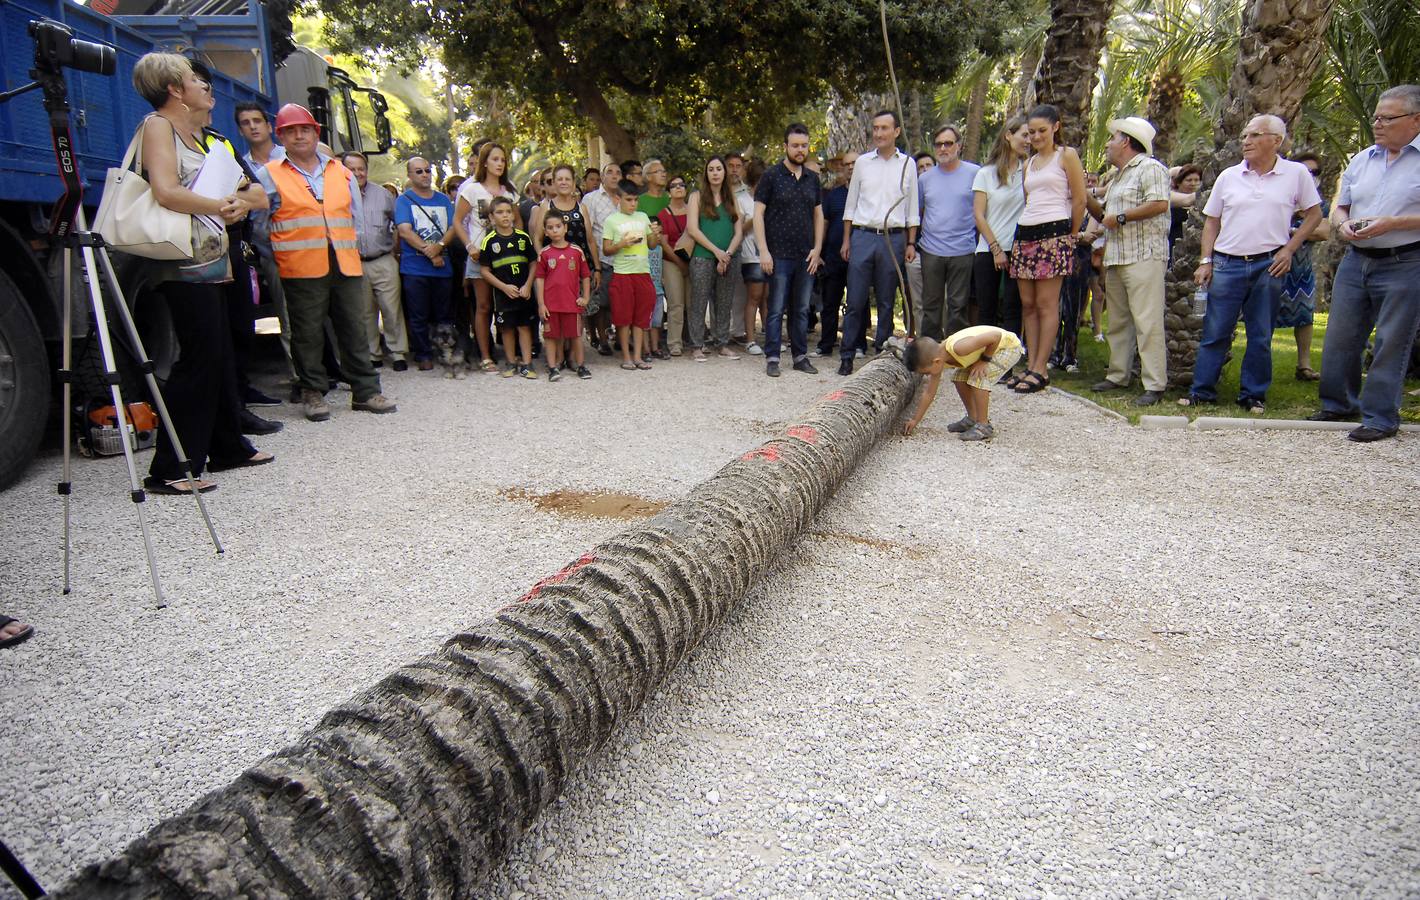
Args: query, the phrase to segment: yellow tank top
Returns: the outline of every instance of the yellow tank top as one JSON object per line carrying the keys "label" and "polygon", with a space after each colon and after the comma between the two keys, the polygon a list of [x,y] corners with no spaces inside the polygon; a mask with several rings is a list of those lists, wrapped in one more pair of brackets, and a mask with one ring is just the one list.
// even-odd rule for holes
{"label": "yellow tank top", "polygon": [[994,326],[972,326],[952,334],[946,342],[946,348],[951,359],[956,361],[954,368],[968,368],[975,363],[985,351],[981,349],[974,350],[963,357],[956,352],[955,347],[956,343],[963,339],[978,336],[984,333],[998,331]]}

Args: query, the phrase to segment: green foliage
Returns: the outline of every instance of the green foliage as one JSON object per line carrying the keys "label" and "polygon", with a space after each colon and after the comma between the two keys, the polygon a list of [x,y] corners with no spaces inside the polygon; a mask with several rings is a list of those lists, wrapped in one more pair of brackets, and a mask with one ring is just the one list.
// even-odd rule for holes
{"label": "green foliage", "polygon": [[[562,131],[587,121],[587,103],[599,97],[610,103],[619,123],[637,138],[651,137],[669,128],[683,129],[689,137],[723,146],[754,143],[782,127],[787,115],[822,95],[827,80],[847,91],[885,84],[886,67],[877,33],[877,0],[811,0],[756,6],[749,15],[741,5],[701,0],[542,0],[430,5],[398,0],[318,0],[337,27],[331,37],[342,50],[376,47],[411,65],[441,50],[457,79],[517,99],[519,135]],[[974,47],[992,54],[1001,51],[1004,28],[1025,0],[946,0],[927,4],[889,0],[888,20],[899,77],[937,81],[948,76]]]}

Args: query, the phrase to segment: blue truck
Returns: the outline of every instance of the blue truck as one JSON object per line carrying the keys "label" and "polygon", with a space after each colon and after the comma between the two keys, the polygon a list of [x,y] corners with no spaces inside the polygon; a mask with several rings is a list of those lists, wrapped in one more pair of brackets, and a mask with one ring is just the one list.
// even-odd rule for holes
{"label": "blue truck", "polygon": [[[385,100],[311,49],[289,44],[289,28],[259,0],[50,0],[0,0],[0,93],[31,83],[35,50],[29,23],[49,19],[70,28],[76,39],[109,45],[117,51],[117,71],[111,76],[65,68],[73,142],[90,222],[99,202],[108,168],[118,166],[136,127],[150,109],[131,87],[132,67],[143,54],[156,50],[174,51],[204,63],[213,74],[214,126],[240,145],[232,119],[237,102],[260,101],[273,114],[281,103],[296,102],[309,107],[322,126],[323,139],[336,151],[387,152],[391,142]],[[48,241],[49,217],[63,190],[40,91],[32,91],[0,105],[0,491],[14,481],[26,467],[41,443],[55,398],[55,377],[62,341],[64,302],[71,305],[75,350],[87,345],[91,317],[83,272],[76,268],[72,297],[63,297],[63,254]],[[157,297],[142,260],[112,254],[122,290],[161,382],[178,350],[164,304]],[[121,359],[135,357],[116,323],[111,326]],[[82,353],[75,363],[76,374],[87,365]],[[140,400],[141,387],[130,396]]]}

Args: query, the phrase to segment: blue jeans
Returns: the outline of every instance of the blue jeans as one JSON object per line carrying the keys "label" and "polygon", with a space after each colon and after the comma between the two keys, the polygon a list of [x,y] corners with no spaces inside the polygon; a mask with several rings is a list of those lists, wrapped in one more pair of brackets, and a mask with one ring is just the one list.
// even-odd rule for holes
{"label": "blue jeans", "polygon": [[781,354],[782,321],[788,300],[789,334],[793,361],[798,362],[807,357],[808,313],[814,278],[809,274],[806,260],[802,258],[789,258],[775,256],[773,260],[774,267],[769,294],[766,327],[765,353],[766,361],[778,361]]}
{"label": "blue jeans", "polygon": [[1202,337],[1198,350],[1190,394],[1206,401],[1217,400],[1216,384],[1240,317],[1245,325],[1246,347],[1241,370],[1238,401],[1264,401],[1272,379],[1271,341],[1272,325],[1280,298],[1282,279],[1268,274],[1271,256],[1247,262],[1239,258],[1215,254]]}
{"label": "blue jeans", "polygon": [[431,338],[431,328],[436,325],[453,322],[450,292],[450,278],[446,277],[413,275],[405,274],[402,279],[404,309],[408,320],[411,353],[416,362],[432,360],[434,354]]}
{"label": "blue jeans", "polygon": [[[1322,354],[1322,376],[1319,388],[1322,410],[1351,416],[1359,408],[1363,425],[1387,431],[1397,428],[1407,366],[1420,321],[1420,250],[1412,250],[1395,257],[1371,258],[1350,250],[1339,265],[1333,284],[1330,313]],[[1373,360],[1362,385],[1362,366],[1366,340],[1374,327]]]}
{"label": "blue jeans", "polygon": [[850,238],[850,259],[848,263],[847,299],[840,356],[847,361],[852,359],[854,350],[865,338],[868,313],[868,293],[870,286],[875,294],[878,318],[874,343],[880,347],[892,336],[894,312],[898,287],[898,268],[905,268],[904,256],[905,234],[901,231],[887,235],[887,243],[882,234],[854,228]]}

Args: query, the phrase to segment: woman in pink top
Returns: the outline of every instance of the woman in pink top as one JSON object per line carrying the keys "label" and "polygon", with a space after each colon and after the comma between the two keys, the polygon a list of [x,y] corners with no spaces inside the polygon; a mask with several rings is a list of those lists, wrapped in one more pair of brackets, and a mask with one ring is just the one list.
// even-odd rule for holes
{"label": "woman in pink top", "polygon": [[1029,355],[1024,375],[1006,382],[1017,394],[1041,391],[1050,381],[1046,371],[1059,327],[1059,299],[1063,278],[1072,272],[1075,241],[1085,213],[1084,171],[1076,150],[1055,143],[1061,126],[1057,108],[1041,104],[1028,115],[1027,126],[1034,155],[1026,162],[1024,182],[1026,205],[1020,218],[1010,259],[1010,275],[1017,280],[1022,304],[1022,333]]}

